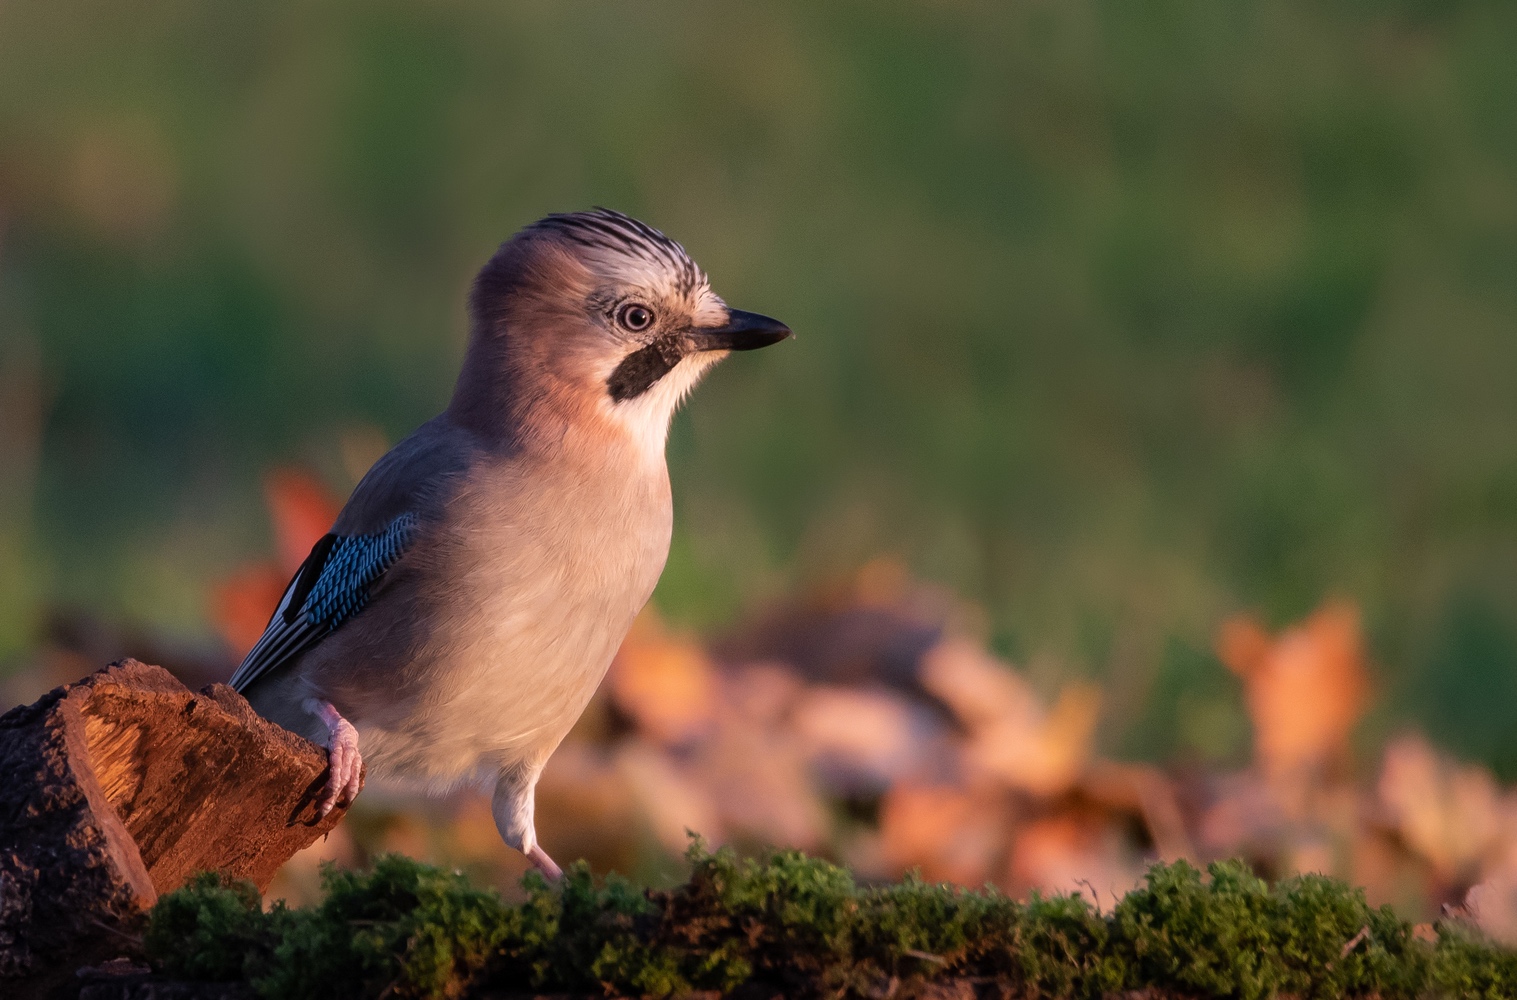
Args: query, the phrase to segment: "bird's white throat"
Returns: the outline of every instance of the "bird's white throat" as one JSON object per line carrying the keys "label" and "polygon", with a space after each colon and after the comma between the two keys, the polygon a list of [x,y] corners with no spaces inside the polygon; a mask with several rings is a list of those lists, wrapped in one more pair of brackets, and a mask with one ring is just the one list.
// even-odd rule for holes
{"label": "bird's white throat", "polygon": [[683,401],[708,370],[729,353],[724,351],[706,351],[687,355],[651,387],[636,397],[618,402],[606,396],[603,404],[612,421],[625,430],[635,443],[638,450],[647,460],[663,462],[668,430],[673,416]]}

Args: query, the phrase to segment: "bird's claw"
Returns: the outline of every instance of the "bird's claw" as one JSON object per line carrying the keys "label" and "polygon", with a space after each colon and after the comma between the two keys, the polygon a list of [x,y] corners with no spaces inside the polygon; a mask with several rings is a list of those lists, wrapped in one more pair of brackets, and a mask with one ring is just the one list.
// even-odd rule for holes
{"label": "bird's claw", "polygon": [[331,731],[329,739],[329,757],[328,780],[317,803],[317,818],[324,818],[337,805],[347,806],[353,802],[362,785],[362,760],[359,752],[357,732],[348,721],[339,717]]}

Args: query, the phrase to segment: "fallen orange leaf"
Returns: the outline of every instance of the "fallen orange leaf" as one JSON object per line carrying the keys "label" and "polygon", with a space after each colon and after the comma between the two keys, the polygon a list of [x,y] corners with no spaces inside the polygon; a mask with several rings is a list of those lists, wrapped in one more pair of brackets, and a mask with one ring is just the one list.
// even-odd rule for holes
{"label": "fallen orange leaf", "polygon": [[246,565],[214,587],[212,614],[214,623],[232,651],[239,660],[246,655],[260,637],[281,597],[287,580],[271,562]]}
{"label": "fallen orange leaf", "polygon": [[880,804],[881,854],[899,872],[918,867],[925,879],[974,886],[985,884],[995,857],[1002,845],[1004,816],[993,805],[963,789],[900,784],[890,789]]}
{"label": "fallen orange leaf", "polygon": [[316,543],[330,530],[340,511],[340,505],[325,487],[309,474],[299,469],[284,468],[271,471],[264,480],[265,497],[274,530],[279,566],[287,579],[293,577]]}
{"label": "fallen orange leaf", "polygon": [[1253,723],[1258,764],[1273,779],[1295,776],[1322,764],[1344,749],[1349,733],[1363,711],[1368,690],[1358,612],[1350,602],[1336,601],[1325,605],[1300,624],[1289,628],[1273,641],[1253,619],[1242,616],[1227,621],[1219,632],[1217,654],[1244,682],[1247,708]]}
{"label": "fallen orange leaf", "polygon": [[707,655],[699,645],[667,635],[649,611],[642,614],[624,642],[609,671],[609,688],[614,703],[646,732],[661,742],[677,743],[695,736],[711,722],[716,704],[715,682]]}

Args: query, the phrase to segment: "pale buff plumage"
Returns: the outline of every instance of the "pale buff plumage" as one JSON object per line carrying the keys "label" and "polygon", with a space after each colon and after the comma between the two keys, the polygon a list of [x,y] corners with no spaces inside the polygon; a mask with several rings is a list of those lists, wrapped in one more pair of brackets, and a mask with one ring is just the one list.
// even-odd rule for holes
{"label": "pale buff plumage", "polygon": [[[371,587],[368,606],[291,661],[258,674],[245,664],[242,685],[256,710],[333,748],[333,795],[356,792],[356,752],[347,764],[349,722],[372,775],[434,791],[476,781],[494,784],[494,813],[503,838],[551,872],[557,869],[537,845],[533,821],[533,789],[546,761],[583,710],[662,571],[670,541],[672,506],[663,448],[669,421],[682,398],[726,349],[762,346],[789,334],[781,324],[729,310],[677,245],[621,215],[588,213],[546,220],[507,242],[475,282],[471,341],[451,406],[382,458],[359,485],[332,530],[341,537],[377,532],[401,514],[415,514],[418,526],[403,556]],[[653,329],[635,332],[618,324],[628,303],[645,306],[657,317]]]}

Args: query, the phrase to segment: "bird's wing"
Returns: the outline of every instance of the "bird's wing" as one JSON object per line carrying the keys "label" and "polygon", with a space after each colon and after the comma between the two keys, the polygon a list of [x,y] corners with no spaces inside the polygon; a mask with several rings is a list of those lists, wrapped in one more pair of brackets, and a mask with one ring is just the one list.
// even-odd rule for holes
{"label": "bird's wing", "polygon": [[395,517],[384,530],[372,534],[352,535],[326,534],[315,546],[290,583],[263,634],[231,678],[231,687],[244,692],[255,680],[305,652],[364,609],[374,585],[399,560],[416,533],[418,518],[408,511]]}

